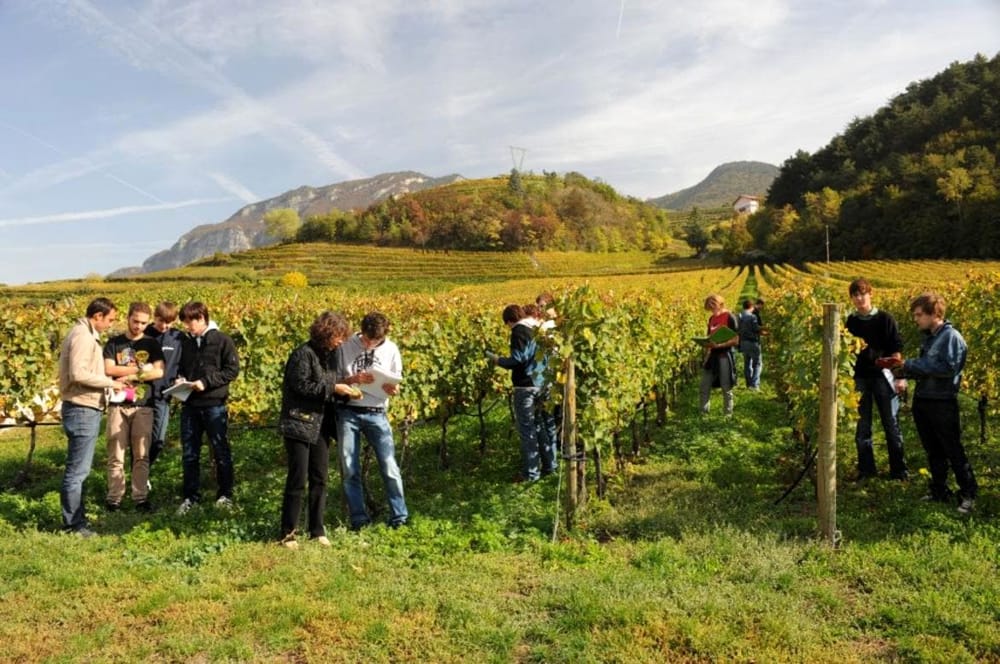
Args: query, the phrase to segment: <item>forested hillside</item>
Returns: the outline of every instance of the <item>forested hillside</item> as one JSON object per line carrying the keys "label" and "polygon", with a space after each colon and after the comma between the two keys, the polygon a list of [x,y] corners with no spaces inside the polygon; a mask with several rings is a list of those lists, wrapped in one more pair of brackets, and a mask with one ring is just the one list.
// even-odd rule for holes
{"label": "forested hillside", "polygon": [[478,180],[467,180],[432,189],[395,196],[373,205],[361,212],[335,212],[308,218],[292,239],[303,242],[331,241],[441,249],[494,250],[583,250],[588,251],[661,250],[670,241],[666,213],[637,199],[620,195],[609,185],[571,172],[562,177],[553,172],[538,176],[513,170],[510,175]]}
{"label": "forested hillside", "polygon": [[766,208],[733,231],[735,249],[756,248],[779,260],[812,260],[825,258],[825,233],[829,228],[830,258],[997,257],[1000,253],[1000,168],[996,162],[1000,144],[1000,54],[990,59],[982,55],[966,63],[954,63],[935,77],[914,83],[870,117],[854,119],[844,132],[814,154],[800,151],[787,160],[770,188]]}

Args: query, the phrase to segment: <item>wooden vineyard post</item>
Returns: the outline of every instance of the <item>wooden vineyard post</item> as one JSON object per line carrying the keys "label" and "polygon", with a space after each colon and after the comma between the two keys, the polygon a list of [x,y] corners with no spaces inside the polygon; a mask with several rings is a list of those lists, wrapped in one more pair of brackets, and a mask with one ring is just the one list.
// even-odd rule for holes
{"label": "wooden vineyard post", "polygon": [[836,524],[836,461],[838,354],[839,348],[839,308],[837,304],[826,303],[822,306],[824,310],[820,386],[820,400],[817,478],[818,482],[818,513],[820,533],[822,538],[834,546],[838,543]]}
{"label": "wooden vineyard post", "polygon": [[562,467],[566,480],[566,491],[564,497],[564,508],[567,530],[573,528],[578,498],[576,438],[577,438],[576,423],[575,366],[572,358],[568,358],[565,363],[565,380],[563,400],[562,423]]}

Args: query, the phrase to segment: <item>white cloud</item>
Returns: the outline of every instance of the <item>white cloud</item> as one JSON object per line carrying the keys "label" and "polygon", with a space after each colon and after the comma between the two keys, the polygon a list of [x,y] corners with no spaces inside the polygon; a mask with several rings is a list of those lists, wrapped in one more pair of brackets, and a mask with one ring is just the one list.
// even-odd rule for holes
{"label": "white cloud", "polygon": [[[92,34],[97,42],[117,53],[136,69],[157,71],[175,80],[187,82],[225,101],[229,109],[238,108],[236,115],[257,119],[256,128],[265,133],[276,133],[276,143],[290,136],[330,170],[333,175],[357,177],[362,171],[340,155],[326,139],[297,122],[283,111],[259,103],[228,78],[218,66],[200,56],[198,52],[171,32],[171,24],[157,22],[157,12],[146,18],[128,11],[113,19],[85,0],[49,0],[64,6],[79,23],[80,27]],[[171,152],[173,146],[162,144],[154,146],[164,152]],[[230,15],[227,9],[227,16],[240,16],[239,12]]]}

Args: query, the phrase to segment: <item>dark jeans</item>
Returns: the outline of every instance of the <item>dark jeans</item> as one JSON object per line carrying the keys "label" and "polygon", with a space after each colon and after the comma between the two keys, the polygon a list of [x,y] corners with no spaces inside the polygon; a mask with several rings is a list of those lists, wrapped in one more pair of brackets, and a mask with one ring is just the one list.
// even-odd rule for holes
{"label": "dark jeans", "polygon": [[203,434],[207,434],[215,459],[217,487],[217,497],[233,498],[234,475],[230,444],[228,438],[228,413],[226,405],[198,407],[185,404],[181,412],[181,425],[183,481],[183,498],[198,502],[200,498],[200,457]]}
{"label": "dark jeans", "polygon": [[308,494],[307,519],[310,536],[315,537],[325,535],[324,516],[326,508],[329,458],[329,441],[323,438],[311,444],[286,437],[284,441],[287,455],[288,471],[286,481],[281,514],[281,537],[292,535],[297,529],[307,480],[308,478]]}
{"label": "dark jeans", "polygon": [[855,385],[859,395],[858,411],[859,415],[855,437],[857,452],[859,476],[873,476],[877,474],[873,448],[872,428],[873,406],[877,408],[885,435],[888,451],[890,476],[897,478],[905,476],[908,471],[904,456],[903,444],[897,418],[899,400],[892,386],[883,375],[870,378],[855,378]]}
{"label": "dark jeans", "polygon": [[170,413],[170,405],[168,399],[157,399],[152,402],[152,406],[154,410],[154,416],[152,434],[149,455],[149,465],[152,466],[164,448],[168,428]]}
{"label": "dark jeans", "polygon": [[961,431],[959,410],[957,399],[945,399],[941,400],[914,398],[912,409],[915,424],[928,458],[929,469],[931,474],[930,491],[934,498],[942,500],[946,499],[952,494],[947,484],[949,466],[954,471],[961,497],[975,499],[977,494],[977,483],[961,441]]}

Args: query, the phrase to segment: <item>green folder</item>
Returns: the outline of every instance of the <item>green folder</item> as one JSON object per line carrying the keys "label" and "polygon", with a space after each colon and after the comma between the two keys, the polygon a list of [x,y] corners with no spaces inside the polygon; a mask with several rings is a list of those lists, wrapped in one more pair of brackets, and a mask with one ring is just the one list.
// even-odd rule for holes
{"label": "green folder", "polygon": [[725,343],[737,336],[738,332],[727,326],[723,326],[715,330],[711,336],[693,337],[693,341],[704,347],[710,343],[721,344]]}

